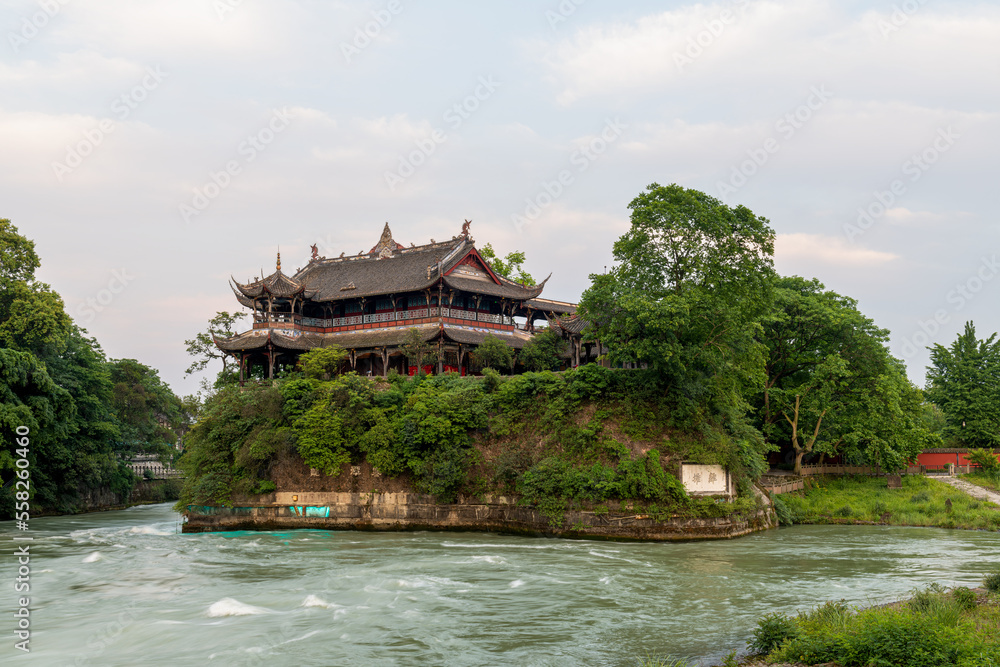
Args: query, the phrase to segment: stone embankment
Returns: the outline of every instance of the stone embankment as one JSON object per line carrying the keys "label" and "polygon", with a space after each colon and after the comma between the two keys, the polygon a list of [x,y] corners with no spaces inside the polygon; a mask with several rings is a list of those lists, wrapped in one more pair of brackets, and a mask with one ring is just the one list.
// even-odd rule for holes
{"label": "stone embankment", "polygon": [[763,493],[765,507],[746,516],[739,514],[715,518],[653,517],[627,503],[610,503],[599,507],[567,510],[560,515],[547,514],[537,508],[520,505],[510,497],[462,498],[454,504],[437,504],[432,496],[409,493],[279,492],[256,498],[254,502],[232,507],[206,506],[187,506],[183,533],[241,530],[279,530],[299,528],[351,530],[444,530],[497,532],[536,535],[622,540],[660,541],[734,538],[776,526],[773,510]]}

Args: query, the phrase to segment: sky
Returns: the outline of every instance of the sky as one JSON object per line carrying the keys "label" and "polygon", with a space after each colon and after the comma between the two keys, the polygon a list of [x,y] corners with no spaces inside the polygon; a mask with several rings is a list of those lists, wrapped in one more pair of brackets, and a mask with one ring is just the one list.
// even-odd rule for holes
{"label": "sky", "polygon": [[407,245],[451,238],[468,218],[477,244],[527,252],[526,269],[538,279],[553,274],[542,296],[576,302],[594,274],[613,264],[612,243],[629,228],[629,202],[651,183],[678,183],[766,216],[776,233],[775,267],[781,274],[806,276],[856,300],[863,313],[891,332],[891,351],[906,362],[911,381],[923,386],[929,343],[949,344],[971,319],[982,338],[1000,329],[996,154],[1000,144],[1000,10],[998,2],[738,0],[708,3],[580,0],[322,2],[318,0],[0,0],[0,213],[35,243],[43,265],[36,275],[63,295],[67,310],[115,358],[133,358],[154,367],[179,395],[197,391],[199,376],[186,377],[185,345],[217,311],[239,309],[227,282],[272,272],[279,249],[286,274],[307,263],[312,243],[327,257],[371,249],[388,221],[397,241]]}

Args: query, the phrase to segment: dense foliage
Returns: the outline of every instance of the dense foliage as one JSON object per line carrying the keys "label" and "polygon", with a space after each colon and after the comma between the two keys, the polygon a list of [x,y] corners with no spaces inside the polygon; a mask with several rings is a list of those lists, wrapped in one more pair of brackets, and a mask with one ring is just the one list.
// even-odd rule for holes
{"label": "dense foliage", "polygon": [[1000,447],[1000,341],[995,333],[984,340],[977,339],[974,324],[968,321],[963,332],[948,348],[936,343],[931,349],[931,363],[927,376],[927,393],[929,398],[941,408],[945,417],[944,437],[969,447]]}
{"label": "dense foliage", "polygon": [[936,667],[940,666],[979,667],[1000,662],[1000,607],[994,604],[980,604],[974,592],[963,587],[948,591],[936,584],[925,589],[916,591],[909,600],[893,605],[861,609],[852,608],[843,602],[829,602],[792,617],[772,613],[760,620],[750,648],[768,654],[769,661],[814,664],[837,664],[846,667],[865,667],[871,665],[891,665],[901,667]]}
{"label": "dense foliage", "polygon": [[759,417],[757,423],[770,441],[790,444],[795,454],[795,470],[799,471],[804,454],[845,455],[849,460],[869,462],[892,470],[902,467],[923,449],[936,443],[922,421],[921,392],[906,379],[903,364],[891,356],[886,347],[888,333],[858,311],[854,300],[826,290],[819,281],[790,277],[775,280],[775,305],[763,320],[762,339],[767,348],[764,386],[756,401]]}
{"label": "dense foliage", "polygon": [[[32,507],[53,512],[79,509],[82,496],[92,490],[109,489],[125,500],[136,480],[124,461],[139,450],[164,453],[175,437],[169,427],[179,425],[182,417],[181,403],[151,369],[133,360],[107,360],[98,342],[72,323],[58,294],[33,277],[40,264],[33,242],[20,235],[9,220],[0,219],[0,442],[0,484],[11,481],[14,468],[14,432],[21,425],[30,430],[29,456]],[[0,518],[13,518],[14,484],[5,484],[0,494]]]}
{"label": "dense foliage", "polygon": [[454,375],[370,378],[348,373],[324,381],[302,375],[277,382],[275,386],[222,389],[207,401],[199,421],[187,438],[187,450],[180,463],[188,475],[180,504],[230,503],[235,497],[272,490],[278,481],[274,474],[281,461],[293,459],[330,476],[342,473],[346,466],[367,461],[386,478],[403,478],[418,490],[452,502],[460,492],[472,495],[491,493],[515,494],[540,508],[558,525],[565,509],[577,502],[636,501],[658,514],[719,512],[714,504],[691,501],[673,473],[679,459],[729,465],[749,494],[749,481],[760,472],[744,465],[740,442],[732,438],[721,423],[704,423],[699,429],[684,431],[674,427],[658,376],[648,371],[618,370],[589,365],[571,371],[528,373],[507,378],[492,373],[477,379]]}

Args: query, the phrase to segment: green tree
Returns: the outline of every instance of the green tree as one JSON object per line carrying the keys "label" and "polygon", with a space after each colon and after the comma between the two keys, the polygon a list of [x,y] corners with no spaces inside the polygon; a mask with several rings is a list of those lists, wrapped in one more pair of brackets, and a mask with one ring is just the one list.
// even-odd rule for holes
{"label": "green tree", "polygon": [[163,457],[169,454],[177,437],[176,433],[183,421],[182,402],[159,377],[157,371],[133,359],[121,359],[109,362],[112,391],[111,408],[119,424],[120,434],[117,449],[118,453],[126,458],[138,453],[155,453]]}
{"label": "green tree", "polygon": [[567,345],[566,341],[556,333],[550,330],[545,330],[529,340],[521,350],[518,356],[518,362],[530,371],[559,370],[563,360],[562,356],[566,349]]}
{"label": "green tree", "polygon": [[498,257],[491,244],[487,244],[483,248],[479,249],[479,253],[496,273],[508,279],[531,286],[536,284],[532,276],[523,270],[522,266],[525,261],[525,253],[521,251],[514,251],[509,253],[503,258]]}
{"label": "green tree", "polygon": [[34,249],[34,243],[19,234],[17,228],[7,219],[0,219],[0,346],[39,353],[53,350],[58,351],[68,336],[72,325],[69,317],[65,312],[62,300],[49,286],[34,279],[34,272],[40,265],[40,261]]}
{"label": "green tree", "polygon": [[40,261],[34,249],[34,242],[20,235],[17,229],[9,219],[0,219],[0,289],[7,290],[13,284],[19,282],[27,283],[33,280],[35,271],[40,265]]}
{"label": "green tree", "polygon": [[298,362],[303,374],[308,378],[320,380],[328,380],[338,372],[348,353],[338,345],[333,345],[329,347],[317,348],[300,355]]}
{"label": "green tree", "polygon": [[977,339],[974,324],[970,321],[965,324],[964,332],[947,348],[939,344],[929,348],[931,361],[927,374],[927,397],[940,407],[945,416],[944,435],[970,447],[984,447],[995,448],[1000,446],[1000,344],[995,333],[984,340]]}
{"label": "green tree", "polygon": [[774,308],[763,322],[762,339],[767,348],[765,384],[758,400],[762,416],[762,431],[774,442],[790,444],[795,455],[795,469],[799,473],[804,456],[811,454],[837,455],[841,453],[893,469],[902,466],[932,439],[926,428],[921,392],[906,379],[902,364],[887,351],[888,332],[858,311],[854,300],[826,290],[819,281],[790,276],[776,280]]}
{"label": "green tree", "polygon": [[424,366],[432,363],[436,363],[439,359],[437,347],[425,341],[422,336],[419,330],[415,328],[411,328],[407,332],[403,342],[399,346],[406,357],[408,366],[416,366],[418,375],[424,375]]}
{"label": "green tree", "polygon": [[234,328],[238,321],[245,317],[247,313],[219,311],[214,317],[209,320],[207,330],[196,335],[193,339],[185,340],[186,350],[194,359],[185,372],[186,376],[205,370],[209,363],[217,359],[223,362],[222,376],[229,373],[228,356],[214,344],[213,337],[226,338],[233,336],[237,333]]}
{"label": "green tree", "polygon": [[608,358],[613,363],[640,362],[654,369],[663,380],[666,393],[674,398],[681,419],[696,420],[708,413],[724,413],[739,421],[749,408],[744,397],[763,384],[763,348],[756,338],[759,317],[771,306],[774,234],[766,220],[743,206],[731,208],[707,194],[673,185],[664,187],[654,183],[631,202],[631,229],[614,244],[614,257],[619,263],[609,274],[591,275],[592,284],[581,297],[580,314],[590,323],[588,338],[598,340],[609,349]]}
{"label": "green tree", "polygon": [[500,338],[487,333],[482,343],[470,354],[474,365],[480,369],[490,368],[503,372],[510,372],[514,360],[512,351]]}

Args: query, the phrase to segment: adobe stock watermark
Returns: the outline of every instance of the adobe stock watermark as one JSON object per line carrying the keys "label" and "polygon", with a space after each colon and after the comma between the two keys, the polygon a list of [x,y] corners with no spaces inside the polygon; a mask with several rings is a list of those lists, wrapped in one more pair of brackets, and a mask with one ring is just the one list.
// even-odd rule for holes
{"label": "adobe stock watermark", "polygon": [[127,268],[113,270],[106,287],[100,290],[94,295],[78,303],[75,311],[77,321],[85,325],[93,322],[97,315],[112,303],[117,295],[124,291],[135,278],[134,276],[129,274]]}
{"label": "adobe stock watermark", "polygon": [[522,232],[525,226],[536,220],[548,206],[552,205],[576,180],[576,175],[584,172],[620,138],[629,125],[616,117],[612,119],[606,119],[604,126],[598,135],[570,155],[569,162],[574,169],[561,169],[552,180],[543,180],[540,184],[540,191],[533,196],[525,199],[525,206],[522,211],[511,215],[511,220],[518,233]]}
{"label": "adobe stock watermark", "polygon": [[244,0],[214,0],[213,4],[213,8],[217,16],[220,21],[225,21],[228,15],[243,4]]}
{"label": "adobe stock watermark", "polygon": [[908,190],[907,182],[902,177],[908,177],[909,183],[916,183],[940,158],[945,153],[952,148],[961,135],[950,126],[946,128],[940,128],[931,143],[921,151],[913,154],[903,162],[900,168],[901,176],[891,181],[885,190],[877,190],[873,192],[873,200],[866,206],[859,208],[856,223],[846,223],[843,228],[848,240],[852,241],[866,232],[893,207]]}
{"label": "adobe stock watermark", "polygon": [[[392,193],[435,153],[439,146],[448,140],[448,132],[436,127],[428,137],[415,140],[415,149],[406,154],[398,156],[398,166],[396,171],[384,171],[384,180]],[[458,130],[496,91],[502,84],[491,76],[479,76],[477,85],[471,93],[447,109],[442,116],[442,120],[447,123],[451,131]]]}
{"label": "adobe stock watermark", "polygon": [[91,661],[98,661],[97,664],[101,664],[100,658],[104,654],[108,647],[115,643],[125,631],[136,622],[137,612],[137,605],[136,601],[130,601],[126,607],[115,615],[96,632],[91,634],[86,644],[87,653],[79,654],[73,662],[74,667],[83,667],[94,663]]}
{"label": "adobe stock watermark", "polygon": [[750,0],[733,0],[732,4],[736,7],[736,11],[730,8],[723,9],[717,17],[703,22],[703,28],[696,33],[688,37],[687,42],[683,50],[673,52],[673,60],[679,72],[683,73],[685,67],[692,64],[706,52],[724,33],[728,26],[735,24],[748,6]]}
{"label": "adobe stock watermark", "polygon": [[217,171],[210,171],[208,179],[199,187],[195,187],[190,203],[179,203],[179,213],[183,221],[187,223],[207,209],[232,183],[234,178],[243,172],[244,167],[254,161],[274,141],[276,137],[287,129],[293,116],[287,109],[273,110],[272,115],[265,126],[249,136],[237,146],[237,157],[229,160]]}
{"label": "adobe stock watermark", "polygon": [[586,3],[587,0],[561,0],[557,6],[553,9],[546,10],[545,17],[551,29],[555,31],[558,25],[569,20],[579,7]]}
{"label": "adobe stock watermark", "polygon": [[356,27],[353,39],[349,42],[340,42],[340,49],[347,63],[351,63],[352,59],[360,54],[377,39],[384,29],[390,25],[394,17],[399,15],[404,10],[400,0],[389,0],[383,9],[374,10],[371,12],[372,20],[368,21],[362,26]]}
{"label": "adobe stock watermark", "polygon": [[718,181],[716,185],[721,197],[735,193],[741,188],[781,149],[782,141],[788,141],[814,117],[815,113],[824,107],[834,94],[826,88],[825,84],[810,87],[810,93],[804,102],[778,119],[773,125],[780,138],[773,136],[767,138],[760,147],[747,150],[748,159],[732,167],[729,181]]}
{"label": "adobe stock watermark", "polygon": [[946,302],[952,306],[950,312],[944,308],[936,310],[932,318],[925,321],[917,320],[918,329],[903,341],[900,349],[904,358],[910,358],[920,350],[935,342],[934,337],[944,325],[950,321],[952,315],[959,312],[981,292],[1000,272],[1000,259],[994,254],[989,257],[983,257],[976,271],[963,282],[955,285],[946,295]]}
{"label": "adobe stock watermark", "polygon": [[887,21],[880,18],[876,23],[878,29],[883,38],[888,39],[889,35],[902,29],[919,10],[922,7],[926,4],[927,0],[904,0],[902,3],[892,5],[893,10]]}
{"label": "adobe stock watermark", "polygon": [[36,12],[29,17],[22,18],[20,29],[16,32],[12,31],[8,32],[8,40],[15,55],[42,31],[54,17],[58,15],[69,0],[39,0],[40,11]]}
{"label": "adobe stock watermark", "polygon": [[160,85],[168,75],[158,66],[145,68],[146,74],[138,84],[115,99],[110,106],[110,112],[115,115],[115,120],[108,118],[101,119],[95,128],[84,131],[82,140],[66,147],[66,154],[63,161],[53,161],[52,166],[53,172],[60,183],[81,165],[88,156],[92,154],[117,127],[119,123],[124,122]]}

